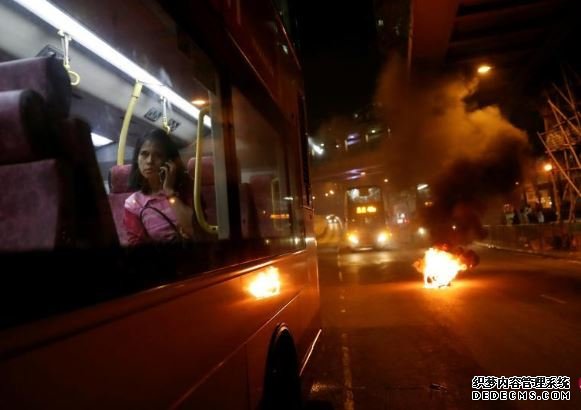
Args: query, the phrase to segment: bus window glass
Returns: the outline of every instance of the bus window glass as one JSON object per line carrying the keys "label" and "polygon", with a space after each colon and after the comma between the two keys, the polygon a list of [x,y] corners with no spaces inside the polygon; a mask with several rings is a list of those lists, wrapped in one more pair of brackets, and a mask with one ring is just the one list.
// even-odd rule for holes
{"label": "bus window glass", "polygon": [[[216,94],[218,79],[213,64],[190,37],[185,36],[156,2],[132,0],[128,1],[100,0],[100,7],[86,7],[85,3],[71,0],[56,0],[49,2],[42,0],[29,9],[16,2],[1,2],[0,7],[0,62],[39,56],[56,55],[67,66],[73,86],[70,115],[82,119],[89,124],[102,182],[108,194],[117,232],[122,244],[127,244],[124,222],[124,202],[136,188],[128,186],[128,167],[134,156],[134,149],[139,139],[153,130],[164,130],[178,148],[183,174],[182,194],[185,204],[192,209],[193,233],[188,238],[228,239],[227,194],[216,187],[225,187],[225,170],[219,169],[224,163],[221,139],[220,101]],[[198,206],[194,197],[194,174],[196,169],[201,173]],[[198,127],[202,107],[208,108],[202,127]],[[194,158],[198,142],[201,146],[198,168]],[[116,175],[110,174],[115,165],[124,165],[124,171],[115,170]]]}
{"label": "bus window glass", "polygon": [[289,180],[289,155],[293,155],[296,149],[288,146],[284,138],[238,89],[234,88],[232,94],[234,127],[237,157],[240,170],[241,186],[246,187],[249,193],[248,198],[242,197],[242,201],[247,201],[253,214],[248,224],[242,226],[242,234],[245,239],[258,239],[268,254],[297,248],[302,244],[303,240],[297,221],[298,208],[300,204],[297,182],[298,174],[293,173]]}

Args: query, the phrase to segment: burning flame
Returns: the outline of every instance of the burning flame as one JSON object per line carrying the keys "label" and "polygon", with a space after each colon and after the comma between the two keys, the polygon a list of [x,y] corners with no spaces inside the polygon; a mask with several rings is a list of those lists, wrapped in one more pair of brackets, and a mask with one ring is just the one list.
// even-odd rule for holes
{"label": "burning flame", "polygon": [[429,248],[426,252],[423,258],[414,263],[415,268],[424,275],[424,286],[427,288],[436,288],[448,286],[458,273],[467,269],[467,265],[463,263],[461,258],[443,250],[435,248]]}

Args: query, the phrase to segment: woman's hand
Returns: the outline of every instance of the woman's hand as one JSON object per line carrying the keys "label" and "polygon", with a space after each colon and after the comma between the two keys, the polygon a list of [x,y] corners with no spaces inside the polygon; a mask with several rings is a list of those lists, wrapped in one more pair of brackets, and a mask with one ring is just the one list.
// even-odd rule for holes
{"label": "woman's hand", "polygon": [[169,197],[175,195],[176,170],[177,169],[176,165],[174,161],[169,160],[160,167],[160,171],[164,177],[162,177],[162,189],[165,195]]}

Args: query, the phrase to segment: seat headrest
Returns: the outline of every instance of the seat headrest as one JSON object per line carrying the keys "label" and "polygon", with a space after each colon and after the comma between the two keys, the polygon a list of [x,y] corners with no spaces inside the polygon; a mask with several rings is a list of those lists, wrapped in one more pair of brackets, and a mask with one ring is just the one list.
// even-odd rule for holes
{"label": "seat headrest", "polygon": [[133,190],[129,188],[129,177],[131,170],[131,164],[125,164],[123,165],[115,165],[110,169],[109,174],[109,185],[111,193],[123,193],[132,192]]}
{"label": "seat headrest", "polygon": [[[201,166],[202,179],[201,181],[202,185],[214,185],[214,169],[213,158],[210,156],[203,156]],[[195,168],[195,164],[196,160],[193,157],[188,160],[187,167],[187,171],[193,180],[194,178]]]}
{"label": "seat headrest", "polygon": [[21,89],[30,89],[35,91],[41,95],[45,100],[49,114],[57,118],[63,118],[68,116],[70,108],[72,95],[72,89],[69,76],[63,65],[62,61],[53,56],[47,57],[38,57],[9,61],[0,63],[0,91],[16,90]]}
{"label": "seat headrest", "polygon": [[30,90],[0,91],[0,164],[6,164],[27,162],[49,157],[56,148],[56,142],[53,134],[48,124],[45,104],[41,96],[35,92]]}

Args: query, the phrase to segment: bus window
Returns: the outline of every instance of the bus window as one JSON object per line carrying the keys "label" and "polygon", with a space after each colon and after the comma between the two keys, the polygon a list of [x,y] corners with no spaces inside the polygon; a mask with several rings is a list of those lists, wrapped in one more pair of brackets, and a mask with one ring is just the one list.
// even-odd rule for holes
{"label": "bus window", "polygon": [[233,115],[237,157],[240,169],[240,178],[242,186],[247,185],[250,193],[249,199],[254,215],[255,225],[243,230],[243,237],[247,239],[257,239],[268,253],[290,250],[303,246],[304,234],[299,208],[301,199],[299,192],[297,158],[298,146],[289,144],[288,139],[274,127],[239,89],[234,88],[232,95]]}
{"label": "bus window", "polygon": [[[194,239],[225,239],[229,238],[227,194],[224,188],[225,172],[215,172],[214,167],[224,166],[223,154],[214,151],[216,146],[221,146],[221,103],[216,94],[218,81],[214,65],[192,39],[181,34],[176,25],[155,2],[123,2],[104,0],[94,9],[75,1],[58,0],[39,3],[32,14],[15,2],[1,2],[0,15],[6,24],[0,25],[0,62],[45,55],[55,55],[62,60],[71,78],[73,96],[69,115],[81,118],[89,124],[102,183],[108,193],[117,234],[122,244],[126,245],[125,202],[137,188],[127,183],[135,146],[141,137],[156,129],[165,131],[179,150],[184,176],[183,199],[193,213]],[[198,190],[194,190],[195,170],[200,172]],[[202,126],[198,127],[202,109],[206,114]],[[196,152],[204,166],[195,167]],[[197,153],[196,145],[202,146]],[[79,28],[78,20],[84,25]]]}

